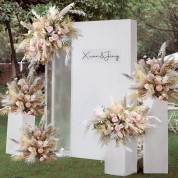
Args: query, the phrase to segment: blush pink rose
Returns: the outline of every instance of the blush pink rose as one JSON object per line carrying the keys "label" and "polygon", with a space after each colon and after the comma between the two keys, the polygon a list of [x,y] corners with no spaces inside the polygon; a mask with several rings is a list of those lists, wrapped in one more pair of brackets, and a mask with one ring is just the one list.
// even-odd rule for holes
{"label": "blush pink rose", "polygon": [[50,24],[51,23],[47,22],[45,24],[46,27],[50,26]]}
{"label": "blush pink rose", "polygon": [[152,69],[155,71],[159,71],[160,69],[160,68],[159,64],[153,64]]}
{"label": "blush pink rose", "polygon": [[47,26],[46,29],[48,33],[51,33],[53,31],[53,27],[51,26]]}
{"label": "blush pink rose", "polygon": [[154,77],[155,76],[151,73],[149,73],[147,77],[148,82],[149,81],[153,79]]}
{"label": "blush pink rose", "polygon": [[19,93],[18,96],[19,99],[23,99],[24,98],[24,94],[23,93]]}
{"label": "blush pink rose", "polygon": [[41,153],[39,154],[43,153],[44,149],[43,151],[43,148],[39,148],[38,151],[38,153]]}
{"label": "blush pink rose", "polygon": [[16,105],[19,106],[20,104],[20,102],[18,101],[16,101]]}
{"label": "blush pink rose", "polygon": [[116,124],[115,129],[117,132],[119,131],[124,127],[123,124],[119,124],[121,125],[117,125]]}
{"label": "blush pink rose", "polygon": [[29,88],[29,86],[27,85],[23,85],[22,88],[24,90],[28,90]]}
{"label": "blush pink rose", "polygon": [[165,98],[163,96],[159,96],[158,98],[159,100],[163,100]]}
{"label": "blush pink rose", "polygon": [[119,119],[115,116],[116,117],[112,117],[112,122],[117,122],[118,120]]}
{"label": "blush pink rose", "polygon": [[31,45],[30,47],[30,51],[35,52],[36,50],[35,46]]}
{"label": "blush pink rose", "polygon": [[52,34],[53,41],[54,40],[58,40],[59,39],[59,35],[57,34]]}
{"label": "blush pink rose", "polygon": [[51,42],[54,41],[52,37],[49,37],[49,41]]}
{"label": "blush pink rose", "polygon": [[144,87],[145,89],[149,89],[150,85],[149,84],[145,84]]}
{"label": "blush pink rose", "polygon": [[44,161],[45,159],[46,158],[42,157],[41,156],[40,161]]}
{"label": "blush pink rose", "polygon": [[30,111],[29,110],[27,114],[29,115],[32,115],[32,112]]}
{"label": "blush pink rose", "polygon": [[163,90],[163,89],[162,85],[157,85],[156,88],[157,91],[159,92]]}
{"label": "blush pink rose", "polygon": [[24,105],[28,108],[32,105],[30,104],[32,103],[28,102]]}
{"label": "blush pink rose", "polygon": [[37,137],[41,136],[41,132],[42,131],[38,130],[33,134]]}
{"label": "blush pink rose", "polygon": [[39,42],[38,46],[41,47],[43,47],[43,42]]}

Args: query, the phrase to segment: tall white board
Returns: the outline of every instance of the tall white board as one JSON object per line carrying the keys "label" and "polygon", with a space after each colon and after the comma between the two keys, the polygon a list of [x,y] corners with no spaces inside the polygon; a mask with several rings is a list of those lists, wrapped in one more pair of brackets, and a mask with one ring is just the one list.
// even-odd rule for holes
{"label": "tall white board", "polygon": [[103,160],[105,147],[102,148],[98,142],[99,137],[95,131],[90,131],[85,134],[85,128],[82,122],[87,119],[91,119],[97,106],[108,106],[110,103],[110,98],[121,101],[128,91],[130,84],[129,80],[125,78],[122,74],[123,73],[131,74],[133,68],[133,64],[137,57],[137,27],[136,21],[130,20],[112,20],[109,21],[79,22],[75,23],[75,27],[80,29],[83,36],[78,39],[73,41],[72,44],[73,49],[72,54],[71,77],[71,113],[70,146],[71,156],[75,157],[92,159]]}

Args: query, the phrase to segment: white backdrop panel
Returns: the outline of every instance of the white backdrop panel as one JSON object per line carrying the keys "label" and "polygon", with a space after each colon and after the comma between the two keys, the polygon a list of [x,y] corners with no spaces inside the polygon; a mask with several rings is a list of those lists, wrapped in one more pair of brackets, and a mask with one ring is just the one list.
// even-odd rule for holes
{"label": "white backdrop panel", "polygon": [[[83,36],[78,39],[73,41],[72,45],[73,49],[72,54],[72,66],[71,70],[72,75],[71,92],[71,138],[70,144],[71,156],[76,157],[103,160],[104,158],[104,146],[102,149],[98,141],[98,136],[95,131],[90,131],[85,135],[85,128],[82,124],[84,120],[89,119],[93,117],[94,109],[98,106],[107,106],[110,102],[111,97],[119,101],[121,101],[126,94],[130,85],[129,80],[125,78],[122,74],[123,73],[131,74],[133,67],[134,60],[136,60],[137,47],[137,32],[136,21],[128,20],[113,20],[111,21],[79,22],[75,23],[75,27],[80,29]],[[109,53],[105,51],[110,51],[110,59],[105,61],[103,56]],[[119,60],[117,61],[115,56],[119,55]],[[88,53],[87,57],[84,56]]]}

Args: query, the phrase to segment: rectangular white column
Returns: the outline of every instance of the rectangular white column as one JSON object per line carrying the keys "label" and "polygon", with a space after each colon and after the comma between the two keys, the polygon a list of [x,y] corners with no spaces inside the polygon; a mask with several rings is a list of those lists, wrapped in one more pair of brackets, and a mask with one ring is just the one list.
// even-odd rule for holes
{"label": "rectangular white column", "polygon": [[152,128],[147,130],[145,134],[144,141],[144,155],[143,159],[144,173],[168,173],[168,107],[167,102],[156,99],[150,100],[152,99],[147,99],[147,101],[145,101],[145,105],[147,105],[151,108],[150,113],[149,115],[154,116],[155,116],[162,121],[160,122],[159,122],[153,119],[151,120],[151,124],[155,124],[156,128]]}
{"label": "rectangular white column", "polygon": [[24,128],[31,126],[35,126],[35,116],[27,115],[29,114],[18,112],[20,113],[9,113],[8,116],[7,134],[6,147],[6,153],[9,154],[15,154],[20,149],[20,145],[11,140],[19,141],[21,134],[22,129],[26,129]]}
{"label": "rectangular white column", "polygon": [[127,140],[125,146],[132,150],[131,151],[126,149],[123,147],[116,147],[115,142],[113,141],[109,143],[106,147],[105,162],[105,173],[108,174],[120,176],[126,176],[135,173],[137,173],[137,141],[134,139],[132,139],[128,141]]}
{"label": "rectangular white column", "polygon": [[104,160],[105,148],[101,148],[101,146],[98,142],[99,137],[97,133],[92,130],[85,134],[86,129],[84,125],[82,125],[83,121],[92,118],[94,113],[94,109],[99,106],[107,106],[110,102],[110,98],[114,98],[116,100],[121,101],[128,91],[130,84],[127,78],[122,75],[122,73],[132,74],[133,64],[136,59],[137,45],[137,32],[136,21],[128,20],[112,20],[109,21],[79,22],[75,23],[75,27],[81,30],[82,37],[72,42],[73,51],[72,52],[72,62],[71,71],[72,75],[71,88],[71,150],[71,156],[75,157]]}

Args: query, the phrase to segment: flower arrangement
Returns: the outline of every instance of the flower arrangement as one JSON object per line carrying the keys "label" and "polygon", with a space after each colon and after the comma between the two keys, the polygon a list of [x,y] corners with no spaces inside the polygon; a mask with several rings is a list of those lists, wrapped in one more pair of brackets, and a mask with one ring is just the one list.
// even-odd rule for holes
{"label": "flower arrangement", "polygon": [[84,15],[84,12],[77,10],[70,10],[74,7],[74,3],[72,3],[60,11],[54,6],[49,8],[49,9],[46,14],[46,15],[41,16],[37,14],[34,10],[32,12],[35,17],[32,24],[27,24],[23,22],[20,23],[24,26],[24,27],[28,29],[28,34],[26,35],[26,39],[23,40],[19,46],[17,50],[17,52],[24,52],[25,56],[24,58],[31,62],[32,61],[36,61],[40,63],[41,64],[45,64],[52,59],[54,54],[56,54],[56,55],[61,51],[65,51],[66,53],[66,64],[68,61],[71,48],[70,45],[71,39],[75,39],[80,35],[78,31],[78,30],[73,27],[73,23],[71,19],[67,14],[70,13],[74,13],[80,15]]}
{"label": "flower arrangement", "polygon": [[124,74],[126,76],[130,79],[134,81],[134,85],[130,88],[136,91],[131,94],[132,99],[133,98],[141,98],[150,96],[154,98],[158,98],[160,100],[167,100],[170,98],[178,99],[178,93],[175,89],[178,83],[178,74],[175,69],[176,69],[178,63],[175,61],[173,57],[169,57],[166,61],[163,56],[162,59],[158,54],[158,56],[157,60],[156,58],[151,59],[149,58],[145,60],[141,60],[136,64],[135,65],[135,70],[132,77]]}
{"label": "flower arrangement", "polygon": [[138,137],[144,134],[145,130],[148,126],[149,125],[148,120],[149,120],[147,115],[148,111],[148,107],[140,106],[126,106],[126,100],[124,100],[121,105],[116,102],[114,102],[107,108],[103,107],[99,107],[95,112],[94,119],[91,120],[87,122],[87,126],[88,128],[92,127],[95,130],[100,134],[100,138],[99,141],[103,144],[101,145],[107,144],[110,140],[114,140],[116,141],[116,145],[124,145],[125,140],[129,139],[129,137]]}
{"label": "flower arrangement", "polygon": [[7,84],[8,88],[7,94],[4,96],[3,97],[2,102],[2,106],[4,106],[0,111],[3,114],[7,114],[10,112],[24,112],[30,115],[42,115],[44,112],[44,104],[45,96],[42,90],[44,87],[44,79],[39,77],[31,79],[27,78],[23,78],[19,80],[15,80],[13,81],[9,84]]}
{"label": "flower arrangement", "polygon": [[30,127],[23,131],[22,132],[19,144],[20,144],[21,148],[20,152],[19,153],[12,156],[12,159],[16,161],[21,160],[27,160],[25,161],[29,163],[33,163],[37,160],[44,161],[56,160],[57,158],[55,152],[57,146],[58,138],[57,140],[54,136],[55,131],[53,127],[52,126],[48,126],[45,128],[44,124],[40,124],[40,125],[38,128],[37,126],[33,128]]}

